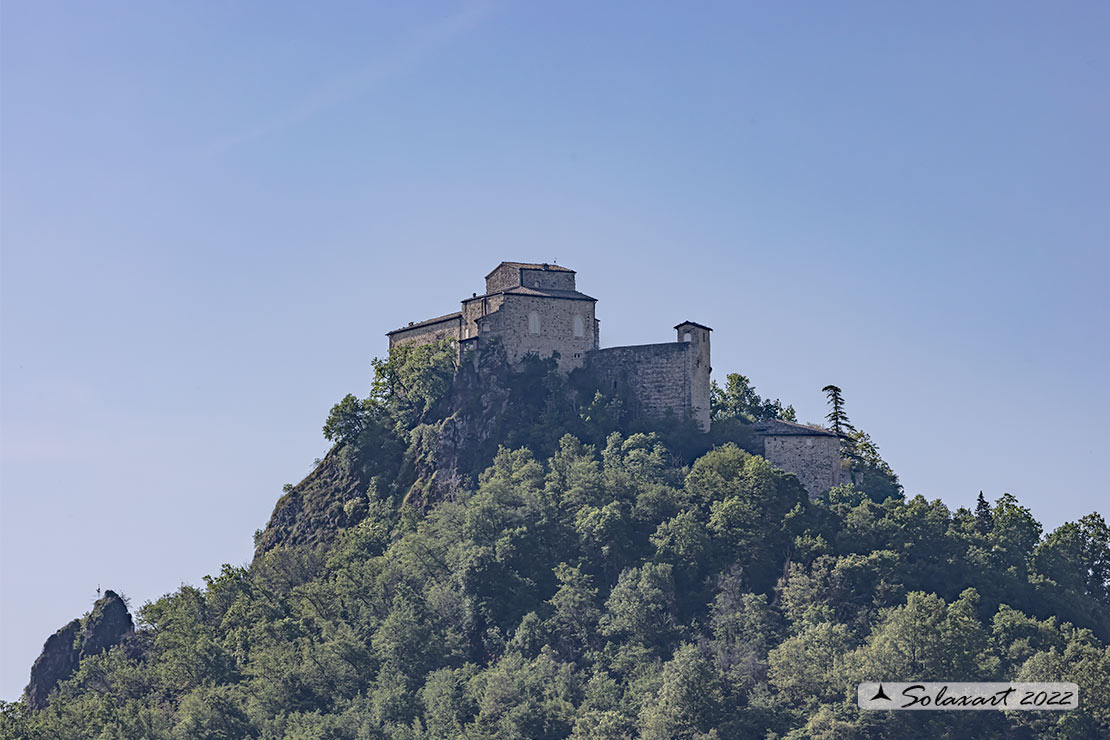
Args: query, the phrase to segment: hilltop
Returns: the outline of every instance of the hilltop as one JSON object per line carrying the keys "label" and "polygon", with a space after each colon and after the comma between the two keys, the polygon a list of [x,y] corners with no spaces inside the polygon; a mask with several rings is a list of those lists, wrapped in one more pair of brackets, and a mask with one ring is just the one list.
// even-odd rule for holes
{"label": "hilltop", "polygon": [[[709,432],[688,415],[647,416],[587,367],[564,370],[554,358],[510,361],[496,341],[467,361],[450,339],[397,346],[376,367],[369,395],[344,397],[327,415],[323,431],[335,446],[304,481],[288,487],[256,541],[255,558],[139,608],[134,627],[93,650],[79,650],[51,695],[2,707],[0,736],[16,738],[645,738],[1099,737],[1110,733],[1110,533],[1097,513],[1048,533],[1012,495],[969,511],[905,494],[869,436],[850,429],[840,388],[830,415],[847,483],[815,493],[764,457],[760,425],[793,424],[791,407],[761,398],[741,374],[712,389]],[[1072,712],[862,713],[855,707],[855,684],[878,676],[901,680],[1067,680],[1081,685],[1080,709]]]}

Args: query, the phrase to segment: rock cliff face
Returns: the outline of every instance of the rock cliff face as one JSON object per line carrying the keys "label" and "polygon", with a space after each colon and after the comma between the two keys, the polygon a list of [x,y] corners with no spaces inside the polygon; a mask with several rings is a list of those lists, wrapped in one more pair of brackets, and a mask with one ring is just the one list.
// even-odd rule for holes
{"label": "rock cliff face", "polygon": [[277,547],[288,546],[307,546],[312,547],[329,544],[338,531],[358,523],[362,510],[346,506],[347,502],[357,502],[364,498],[370,481],[370,476],[350,458],[350,450],[337,444],[303,481],[288,490],[277,502],[268,525],[255,542],[257,555]]}
{"label": "rock cliff face", "polygon": [[[508,392],[504,386],[504,376],[509,372],[503,362],[496,366],[498,372],[466,366],[456,375],[451,394],[441,401],[431,419],[409,431],[397,454],[399,471],[386,490],[378,491],[376,495],[390,495],[392,487],[398,499],[419,507],[430,501],[451,498],[461,485],[460,460],[493,456],[497,445],[478,454],[477,449],[496,437],[495,420],[503,412]],[[291,546],[328,547],[342,530],[356,525],[365,517],[368,492],[378,471],[359,458],[359,452],[350,445],[339,444],[332,448],[312,472],[298,484],[289,488],[277,503],[266,527],[256,539],[256,556],[275,548]]]}
{"label": "rock cliff face", "polygon": [[[399,431],[397,426],[369,441],[339,442],[304,480],[288,488],[275,507],[266,528],[256,536],[256,558],[280,547],[329,548],[342,531],[360,524],[375,501],[389,500],[391,506],[407,505],[421,510],[439,501],[452,500],[459,492],[473,487],[481,471],[491,463],[500,445],[529,446],[519,433],[544,425],[544,414],[554,407],[578,421],[577,403],[596,397],[596,379],[587,370],[578,370],[569,377],[557,371],[556,359],[531,358],[511,366],[498,342],[491,342],[486,348],[465,353],[452,378],[449,389],[411,425]],[[547,423],[544,429],[561,430],[562,421]]]}
{"label": "rock cliff face", "polygon": [[73,620],[47,639],[42,652],[32,667],[30,681],[25,691],[26,704],[33,710],[39,710],[46,706],[50,692],[62,681],[70,677],[77,669],[82,658],[101,653],[119,643],[124,636],[133,630],[132,619],[122,598],[109,589],[94,605],[93,609],[85,618]]}

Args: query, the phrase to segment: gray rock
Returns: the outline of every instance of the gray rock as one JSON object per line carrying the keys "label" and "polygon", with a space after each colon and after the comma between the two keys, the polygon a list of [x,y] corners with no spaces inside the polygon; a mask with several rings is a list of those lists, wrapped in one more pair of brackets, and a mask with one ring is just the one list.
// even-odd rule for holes
{"label": "gray rock", "polygon": [[73,620],[47,639],[40,655],[32,666],[30,681],[24,692],[26,704],[31,710],[40,710],[46,706],[50,694],[58,684],[73,675],[83,658],[101,653],[119,643],[125,635],[133,631],[133,621],[122,598],[109,589],[103,597],[96,601],[91,612],[82,619]]}

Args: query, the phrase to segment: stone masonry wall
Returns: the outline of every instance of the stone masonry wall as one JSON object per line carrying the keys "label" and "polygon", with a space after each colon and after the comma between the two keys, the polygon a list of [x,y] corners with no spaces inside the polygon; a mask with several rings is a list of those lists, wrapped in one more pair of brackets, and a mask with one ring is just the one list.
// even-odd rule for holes
{"label": "stone masonry wall", "polygon": [[526,287],[540,289],[576,290],[575,273],[567,271],[521,269],[521,284]]}
{"label": "stone masonry wall", "polygon": [[[557,352],[559,369],[565,372],[583,365],[586,353],[595,348],[594,329],[594,302],[589,300],[545,298],[505,294],[501,309],[482,320],[480,337],[486,334],[500,336],[509,362],[517,362],[527,354],[534,353],[541,357],[549,357]],[[529,332],[529,315],[532,311],[539,315],[539,335]],[[583,337],[574,337],[573,328],[575,315],[582,317]]]}
{"label": "stone masonry wall", "polygon": [[796,475],[812,498],[839,484],[840,472],[840,440],[834,436],[783,435],[764,437],[764,457],[775,466]]}
{"label": "stone masonry wall", "polygon": [[402,344],[422,345],[447,338],[458,340],[460,336],[460,319],[458,315],[444,320],[398,331],[389,336],[389,345],[390,349]]}
{"label": "stone masonry wall", "polygon": [[693,354],[690,344],[679,342],[608,348],[591,352],[587,357],[588,367],[596,373],[605,392],[631,396],[635,404],[634,412],[644,417],[663,418],[670,411],[680,418],[690,407],[690,361]]}
{"label": "stone masonry wall", "polygon": [[710,360],[710,329],[690,322],[684,322],[676,326],[678,342],[689,342],[691,350],[688,354],[688,365],[687,369],[690,386],[690,409],[693,416],[703,430],[708,431],[710,424],[711,388],[710,377],[711,371]]}
{"label": "stone masonry wall", "polygon": [[498,311],[504,302],[504,294],[495,294],[466,299],[462,303],[462,318],[460,330],[460,339],[464,340],[479,336],[479,321],[488,316]]}

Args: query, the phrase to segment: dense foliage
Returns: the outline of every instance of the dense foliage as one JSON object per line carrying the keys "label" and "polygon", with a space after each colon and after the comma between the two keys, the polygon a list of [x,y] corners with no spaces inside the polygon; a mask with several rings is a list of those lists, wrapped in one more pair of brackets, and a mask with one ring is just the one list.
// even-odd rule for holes
{"label": "dense foliage", "polygon": [[[606,398],[560,401],[570,391],[541,368],[514,381],[537,390],[515,428],[500,430],[501,439],[529,442],[499,448],[483,471],[448,500],[402,499],[404,446],[452,392],[452,374],[428,372],[453,360],[428,348],[428,363],[382,368],[371,400],[343,399],[324,429],[360,465],[383,465],[357,501],[359,511],[327,546],[272,546],[247,567],[226,567],[201,588],[187,586],[140,609],[138,630],[126,644],[85,660],[42,712],[31,714],[18,702],[0,711],[0,737],[61,740],[84,738],[494,739],[897,738],[907,737],[1066,738],[1110,737],[1110,531],[1096,513],[1042,537],[1041,525],[1010,495],[975,513],[919,497],[876,495],[850,484],[811,501],[796,479],[730,441],[694,453],[682,437],[618,430],[596,439],[604,424],[627,423]],[[895,680],[1061,680],[1081,685],[1081,709],[1072,712],[862,713],[855,706],[855,684],[880,677]]]}

